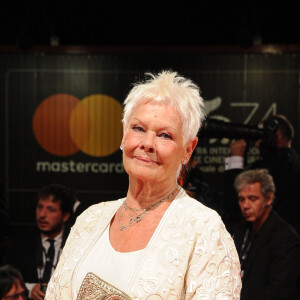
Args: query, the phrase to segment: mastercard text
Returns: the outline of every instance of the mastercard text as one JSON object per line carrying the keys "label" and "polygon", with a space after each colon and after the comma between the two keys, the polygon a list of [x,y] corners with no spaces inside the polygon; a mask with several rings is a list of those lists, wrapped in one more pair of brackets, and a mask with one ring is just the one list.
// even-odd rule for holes
{"label": "mastercard text", "polygon": [[68,161],[63,161],[65,162],[57,161],[38,161],[36,164],[36,168],[37,172],[46,172],[67,173],[121,173],[125,173],[124,168],[122,162],[118,163],[109,163],[101,162],[103,163],[91,162],[76,162],[72,160]]}

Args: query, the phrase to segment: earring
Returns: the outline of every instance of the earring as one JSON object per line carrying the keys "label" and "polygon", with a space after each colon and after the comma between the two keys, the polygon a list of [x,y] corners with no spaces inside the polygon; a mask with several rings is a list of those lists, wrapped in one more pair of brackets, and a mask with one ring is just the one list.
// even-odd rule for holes
{"label": "earring", "polygon": [[182,160],[184,161],[181,163],[185,165],[187,163],[186,160]]}
{"label": "earring", "polygon": [[121,144],[120,149],[122,152],[123,150],[123,146]]}

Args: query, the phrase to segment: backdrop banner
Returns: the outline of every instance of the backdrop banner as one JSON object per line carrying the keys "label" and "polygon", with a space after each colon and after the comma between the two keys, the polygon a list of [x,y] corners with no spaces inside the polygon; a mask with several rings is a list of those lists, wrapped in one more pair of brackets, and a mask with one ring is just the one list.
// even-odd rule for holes
{"label": "backdrop banner", "polygon": [[[90,201],[94,203],[122,197],[126,194],[128,179],[122,164],[122,154],[119,147],[122,139],[122,104],[133,83],[142,79],[145,72],[158,72],[163,69],[170,69],[190,78],[200,86],[208,119],[219,120],[226,122],[257,127],[260,121],[269,116],[278,113],[286,115],[295,127],[296,135],[293,143],[294,149],[299,150],[299,140],[298,135],[300,123],[299,108],[299,54],[195,54],[130,54],[68,55],[0,54],[1,88],[1,144],[0,149],[1,175],[7,202],[13,223],[19,225],[33,223],[37,189],[54,182],[66,185],[75,190],[80,201]],[[210,186],[222,197],[223,186],[224,158],[230,154],[229,144],[235,137],[220,136],[219,129],[215,129],[210,136],[201,136],[195,154],[199,167]],[[257,148],[250,146],[247,156],[247,163],[255,161],[259,154]]]}

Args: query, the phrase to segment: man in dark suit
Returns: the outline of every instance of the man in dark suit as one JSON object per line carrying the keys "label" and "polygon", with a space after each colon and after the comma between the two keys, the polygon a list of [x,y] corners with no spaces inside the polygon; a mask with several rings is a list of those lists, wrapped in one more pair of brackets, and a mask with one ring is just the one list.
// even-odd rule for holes
{"label": "man in dark suit", "polygon": [[8,257],[8,263],[14,266],[21,271],[28,290],[30,298],[36,300],[44,300],[46,287],[52,273],[56,266],[63,247],[67,238],[70,229],[65,224],[71,215],[75,199],[74,193],[69,188],[56,184],[52,184],[42,188],[38,194],[38,199],[36,209],[36,217],[37,231],[15,239],[11,245]]}
{"label": "man in dark suit", "polygon": [[235,200],[236,194],[233,185],[235,177],[245,169],[267,169],[273,178],[276,188],[275,197],[273,205],[274,210],[286,221],[291,224],[300,236],[300,219],[298,216],[300,209],[300,201],[298,201],[300,190],[300,159],[297,153],[292,147],[292,142],[294,135],[294,129],[292,125],[286,117],[282,115],[276,115],[269,118],[262,123],[263,128],[269,128],[270,124],[276,123],[278,127],[276,131],[271,136],[271,130],[268,137],[256,143],[260,151],[260,158],[255,162],[247,166],[244,164],[247,145],[249,144],[243,139],[235,141],[230,145],[231,151],[231,156],[225,159],[225,173],[223,210],[226,217],[224,221],[228,230],[232,233],[236,224],[242,217],[238,206]]}
{"label": "man in dark suit", "polygon": [[241,300],[285,300],[296,299],[296,290],[297,280],[300,275],[300,238],[294,229],[273,211],[272,206],[275,190],[275,186],[272,177],[266,169],[257,169],[245,171],[238,175],[235,181],[234,186],[238,194],[238,201],[243,217],[246,221],[239,225],[236,230],[233,237],[240,257],[242,282]]}

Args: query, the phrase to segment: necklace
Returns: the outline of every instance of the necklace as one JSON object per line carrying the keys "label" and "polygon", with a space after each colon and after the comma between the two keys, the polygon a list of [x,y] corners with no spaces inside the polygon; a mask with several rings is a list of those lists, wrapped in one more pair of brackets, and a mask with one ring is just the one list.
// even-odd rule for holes
{"label": "necklace", "polygon": [[[159,206],[161,204],[172,197],[179,188],[178,184],[175,189],[168,195],[162,199],[150,206],[146,208],[139,209],[135,209],[128,206],[125,199],[120,209],[119,216],[120,227],[120,231],[124,231],[127,228],[132,226],[141,221],[143,217]],[[134,217],[130,217],[129,220],[128,225],[123,225],[122,222],[122,217],[123,211],[129,211],[127,210],[135,212],[138,214]]]}

